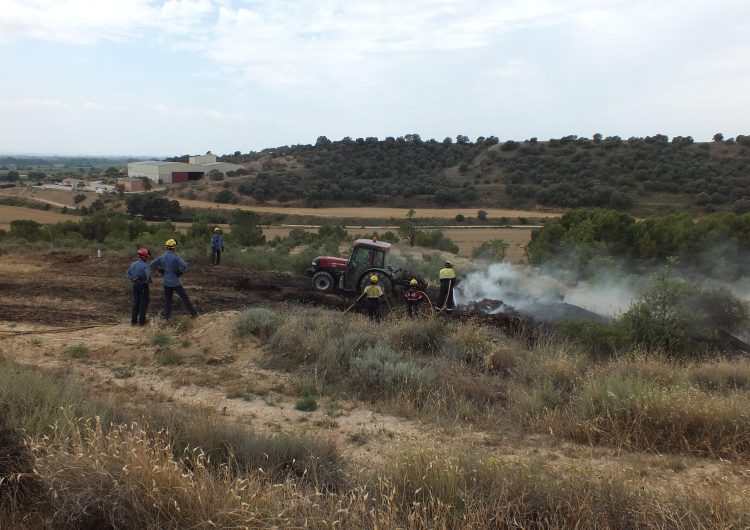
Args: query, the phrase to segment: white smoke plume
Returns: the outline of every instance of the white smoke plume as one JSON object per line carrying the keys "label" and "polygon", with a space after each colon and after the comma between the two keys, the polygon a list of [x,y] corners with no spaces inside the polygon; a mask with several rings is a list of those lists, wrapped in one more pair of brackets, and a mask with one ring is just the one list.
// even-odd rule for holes
{"label": "white smoke plume", "polygon": [[504,262],[491,264],[486,270],[471,272],[457,285],[456,292],[457,302],[462,305],[485,299],[489,300],[502,301],[505,305],[518,310],[523,310],[537,304],[568,303],[607,317],[616,317],[628,309],[640,290],[641,277],[622,276],[619,272],[610,274],[604,271],[591,280],[577,282],[573,285],[567,285],[551,274],[543,274],[539,270],[525,266],[519,266]]}

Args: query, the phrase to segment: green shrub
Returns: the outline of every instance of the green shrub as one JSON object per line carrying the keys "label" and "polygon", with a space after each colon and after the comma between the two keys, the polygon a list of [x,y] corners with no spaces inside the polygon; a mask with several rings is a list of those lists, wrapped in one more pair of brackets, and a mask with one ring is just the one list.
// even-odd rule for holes
{"label": "green shrub", "polygon": [[387,346],[381,345],[376,347],[369,348],[351,358],[348,382],[352,389],[371,399],[380,395],[389,394],[393,395],[402,389],[412,390],[431,386],[434,381],[434,376],[430,370],[415,363]]}
{"label": "green shrub", "polygon": [[618,323],[607,323],[583,320],[570,320],[561,322],[558,326],[558,331],[562,337],[576,344],[593,357],[599,359],[604,359],[613,357],[627,348],[631,345],[630,335],[625,327]]}
{"label": "green shrub", "polygon": [[256,308],[250,308],[237,315],[235,322],[235,332],[238,336],[243,337],[249,335],[254,335],[263,339],[269,339],[276,331],[279,324],[279,319],[276,313],[270,309],[260,307]]}
{"label": "green shrub", "polygon": [[301,398],[295,403],[295,409],[301,411],[310,412],[316,410],[318,405],[314,397],[309,395]]}
{"label": "green shrub", "polygon": [[172,337],[169,335],[160,332],[155,334],[152,340],[154,346],[161,348],[167,347],[171,345],[173,341]]}
{"label": "green shrub", "polygon": [[90,350],[87,346],[80,344],[66,348],[65,353],[68,356],[75,359],[88,358]]}
{"label": "green shrub", "polygon": [[176,353],[169,349],[164,349],[158,353],[155,357],[157,363],[161,365],[166,366],[178,365],[182,363],[181,357]]}

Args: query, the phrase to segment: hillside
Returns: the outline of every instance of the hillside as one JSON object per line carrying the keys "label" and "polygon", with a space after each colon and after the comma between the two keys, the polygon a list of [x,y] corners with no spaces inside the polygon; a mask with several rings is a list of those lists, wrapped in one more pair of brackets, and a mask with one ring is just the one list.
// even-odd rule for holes
{"label": "hillside", "polygon": [[417,134],[396,138],[346,138],[335,142],[321,136],[315,145],[284,146],[245,154],[238,152],[220,158],[225,161],[245,164],[250,174],[233,178],[220,184],[225,191],[222,201],[294,202],[317,206],[345,203],[386,205],[395,207],[468,205],[486,207],[531,209],[535,207],[560,208],[599,206],[650,214],[689,209],[697,213],[733,210],[740,213],[750,210],[750,136],[696,143],[691,137],[668,137],[660,135],[626,139],[596,135],[592,139],[569,136],[558,139],[499,142],[497,137],[479,138],[473,143],[465,135],[452,139],[423,141]]}

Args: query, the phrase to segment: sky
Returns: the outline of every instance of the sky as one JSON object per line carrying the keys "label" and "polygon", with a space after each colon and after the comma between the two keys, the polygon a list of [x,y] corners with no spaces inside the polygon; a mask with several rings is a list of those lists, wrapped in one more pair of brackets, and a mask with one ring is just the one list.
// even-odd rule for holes
{"label": "sky", "polygon": [[170,156],[189,154],[246,152],[284,145],[314,143],[321,134],[330,139],[397,136],[415,133],[427,138],[496,136],[503,140],[601,134],[628,137],[658,134],[690,136],[705,142],[719,131],[727,137],[750,133],[750,2],[743,0],[287,0],[0,0],[0,154],[22,154]]}

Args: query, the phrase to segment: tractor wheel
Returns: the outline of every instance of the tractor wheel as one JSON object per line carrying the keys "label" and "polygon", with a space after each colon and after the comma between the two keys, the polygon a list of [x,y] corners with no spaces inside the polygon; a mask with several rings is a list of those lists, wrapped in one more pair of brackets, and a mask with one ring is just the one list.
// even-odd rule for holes
{"label": "tractor wheel", "polygon": [[[385,296],[392,297],[392,282],[390,278],[386,276],[379,272],[376,273],[379,279],[378,284],[383,290]],[[365,287],[370,284],[370,277],[373,273],[365,273],[361,278],[359,282],[358,289],[358,293],[362,293]]]}
{"label": "tractor wheel", "polygon": [[323,292],[328,292],[334,289],[335,284],[333,276],[329,272],[321,271],[314,274],[312,278],[313,287],[317,290]]}

